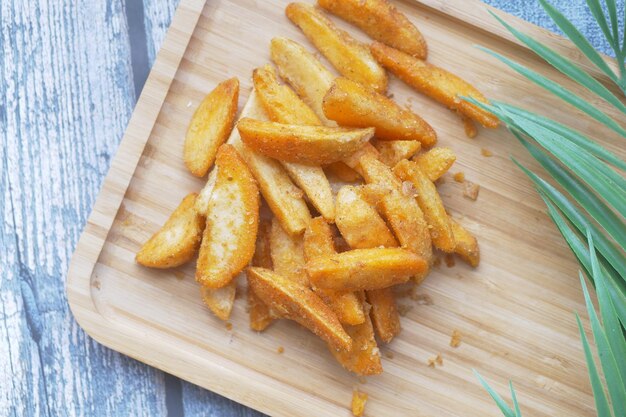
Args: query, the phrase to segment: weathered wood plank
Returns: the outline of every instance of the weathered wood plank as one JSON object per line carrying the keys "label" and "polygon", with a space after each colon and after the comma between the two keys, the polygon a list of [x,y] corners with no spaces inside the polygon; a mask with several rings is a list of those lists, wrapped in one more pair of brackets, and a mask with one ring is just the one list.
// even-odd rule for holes
{"label": "weathered wood plank", "polygon": [[85,335],[72,318],[64,296],[64,279],[69,259],[134,105],[134,97],[129,55],[127,27],[122,0],[102,2],[75,2],[71,0],[45,0],[35,1],[7,0],[0,3],[3,51],[0,64],[3,89],[2,152],[2,200],[0,207],[4,221],[0,233],[2,252],[0,259],[0,296],[2,300],[0,323],[0,371],[6,376],[0,379],[0,415],[27,416],[140,415],[165,416],[162,373],[103,347]]}

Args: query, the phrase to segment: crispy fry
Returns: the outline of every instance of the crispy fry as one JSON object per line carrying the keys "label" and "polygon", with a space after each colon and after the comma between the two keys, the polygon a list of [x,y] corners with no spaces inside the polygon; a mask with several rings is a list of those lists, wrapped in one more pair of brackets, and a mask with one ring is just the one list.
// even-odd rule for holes
{"label": "crispy fry", "polygon": [[435,66],[378,42],[374,42],[371,46],[371,51],[381,64],[406,83],[418,91],[476,121],[488,128],[496,128],[499,124],[498,117],[460,98],[462,96],[471,97],[483,103],[489,103],[484,95],[469,83],[441,68]]}
{"label": "crispy fry", "polygon": [[167,268],[179,266],[191,260],[200,246],[202,235],[205,225],[204,217],[195,212],[194,205],[198,194],[192,193],[185,197],[166,222],[141,248],[136,255],[136,262],[144,266],[155,268]]}
{"label": "crispy fry", "polygon": [[377,334],[383,342],[388,343],[401,331],[401,326],[394,295],[391,288],[384,288],[384,289],[368,291],[366,293],[368,301],[371,305],[370,315]]}
{"label": "crispy fry", "polygon": [[281,77],[288,82],[295,91],[303,100],[316,114],[323,124],[329,126],[336,126],[335,122],[331,121],[326,118],[322,109],[322,104],[323,98],[330,87],[335,77],[327,68],[325,68],[317,58],[298,43],[285,38],[274,38],[271,42],[270,52],[272,60],[275,64]]}
{"label": "crispy fry", "polygon": [[456,242],[455,253],[459,255],[464,261],[474,268],[478,266],[480,262],[480,252],[477,240],[471,233],[453,219],[450,219],[452,229]]}
{"label": "crispy fry", "polygon": [[422,59],[427,57],[427,47],[426,42],[419,30],[400,12],[388,0],[318,0],[318,5],[323,8],[358,27],[374,39]]}
{"label": "crispy fry", "polygon": [[[360,159],[359,165],[366,181],[370,184],[375,184],[387,190],[380,203],[382,214],[390,225],[402,247],[410,250],[422,257],[428,264],[432,263],[432,244],[428,227],[423,214],[413,195],[404,191],[401,183],[389,168],[371,155],[366,155]],[[428,273],[428,269],[416,277],[416,281],[421,282]]]}
{"label": "crispy fry", "polygon": [[215,186],[215,182],[217,178],[217,169],[215,168],[210,172],[205,185],[199,194],[195,201],[195,210],[201,215],[206,217],[209,205],[213,191]]}
{"label": "crispy fry", "polygon": [[338,290],[350,290],[354,291],[363,289],[367,290],[384,288],[406,282],[410,276],[422,273],[428,268],[426,261],[421,257],[410,251],[398,248],[377,248],[373,249],[356,249],[337,254],[318,257],[307,262],[306,269],[312,284],[317,287]]}
{"label": "crispy fry", "polygon": [[303,3],[290,3],[286,9],[286,15],[292,22],[302,30],[305,35],[315,46],[342,75],[372,88],[379,92],[384,92],[387,87],[387,77],[385,72],[375,60],[366,46],[357,41],[346,32],[338,28],[323,14],[319,8]]}
{"label": "crispy fry", "polygon": [[325,166],[324,169],[328,176],[334,177],[337,180],[341,182],[352,183],[360,181],[362,178],[358,173],[341,161],[332,163]]}
{"label": "crispy fry", "polygon": [[221,83],[210,93],[203,100],[193,115],[186,135],[184,147],[184,162],[191,173],[198,177],[204,177],[213,163],[219,146],[227,139],[232,129],[238,106],[239,82],[237,78],[232,78]]}
{"label": "crispy fry", "polygon": [[456,156],[450,148],[444,147],[435,147],[424,153],[418,155],[413,158],[414,161],[418,163],[423,172],[427,175],[430,180],[434,182],[447,172],[456,160]]}
{"label": "crispy fry", "polygon": [[363,157],[367,156],[375,159],[379,159],[379,153],[375,147],[370,143],[364,145],[361,149],[343,160],[345,164],[356,172],[361,176],[363,175],[361,170],[360,161]]}
{"label": "crispy fry", "polygon": [[[322,299],[337,315],[341,324],[354,325],[362,324],[366,318],[362,307],[362,303],[354,292],[343,292],[317,288],[313,289]],[[313,218],[304,234],[304,248],[305,258],[307,261],[320,256],[336,254],[333,238],[334,238],[330,225],[321,217]]]}
{"label": "crispy fry", "polygon": [[445,252],[453,252],[455,248],[455,241],[449,219],[438,192],[435,186],[422,171],[417,163],[412,161],[404,160],[397,164],[393,171],[402,181],[410,181],[416,189],[416,199],[430,228],[430,233],[433,244],[439,249]]}
{"label": "crispy fry", "polygon": [[[268,65],[253,70],[253,83],[259,99],[271,121],[288,124],[309,125],[322,125],[321,121],[315,114],[288,86],[279,84],[273,68]],[[294,182],[301,188],[318,211],[329,221],[334,221],[335,211],[333,197],[330,185],[321,167],[300,164],[289,162],[282,162],[282,164]]]}
{"label": "crispy fry", "polygon": [[243,117],[237,124],[242,141],[255,150],[267,156],[284,161],[316,165],[336,162],[355,152],[367,142],[374,134],[374,128],[358,129],[348,129],[336,127],[293,125],[262,121]]}
{"label": "crispy fry", "polygon": [[335,350],[350,350],[352,346],[352,340],[342,327],[336,316],[312,290],[298,283],[288,279],[267,269],[255,267],[250,267],[247,271],[249,283],[258,297],[273,310],[279,312],[281,316],[295,321],[307,328],[324,340]]}
{"label": "crispy fry", "polygon": [[221,320],[226,321],[230,316],[234,304],[237,286],[237,280],[233,279],[229,284],[224,287],[215,289],[201,285],[201,296],[206,306]]}
{"label": "crispy fry", "polygon": [[[228,142],[234,146],[242,157],[258,183],[259,188],[265,200],[273,213],[279,220],[284,229],[291,235],[297,235],[303,232],[311,218],[309,210],[304,199],[303,192],[293,184],[284,168],[276,160],[257,153],[241,141],[238,130],[234,129]],[[253,90],[247,103],[241,114],[260,119],[267,116],[258,101],[256,94]]]}
{"label": "crispy fry", "polygon": [[343,186],[337,195],[336,204],[337,213],[336,220],[336,224],[339,230],[351,248],[358,249],[371,248],[383,246],[386,247],[397,247],[398,243],[384,221],[373,207],[360,196],[360,187]]}
{"label": "crispy fry", "polygon": [[367,127],[372,126],[376,128],[376,138],[380,140],[419,140],[423,146],[430,147],[437,141],[436,133],[430,125],[417,115],[405,109],[400,108],[395,102],[383,95],[358,83],[345,78],[337,78],[323,99],[323,110],[326,117],[337,122],[340,126],[355,127]]}
{"label": "crispy fry", "polygon": [[[276,317],[269,308],[254,292],[251,286],[248,284],[248,303],[250,323],[251,329],[261,332],[270,325]],[[257,236],[255,252],[251,263],[255,266],[269,269],[273,268],[270,249],[270,234],[271,222],[262,218],[259,224],[259,228]]]}
{"label": "crispy fry", "polygon": [[220,288],[228,285],[231,281],[251,260],[255,250],[255,241],[258,228],[259,212],[259,194],[256,182],[246,165],[232,145],[224,144],[218,151],[216,162],[218,171],[215,187],[209,205],[207,217],[207,223],[204,233],[196,270],[196,280],[206,287],[213,288]]}
{"label": "crispy fry", "polygon": [[306,263],[304,253],[303,240],[303,236],[292,236],[285,232],[275,217],[272,221],[269,239],[270,245],[270,252],[274,271],[287,279],[291,280],[305,286],[309,287],[309,280],[305,271],[305,265]]}
{"label": "crispy fry", "polygon": [[378,141],[376,140],[371,142],[379,153],[379,160],[390,167],[394,167],[399,162],[404,159],[408,159],[415,155],[421,148],[420,142],[416,141]]}

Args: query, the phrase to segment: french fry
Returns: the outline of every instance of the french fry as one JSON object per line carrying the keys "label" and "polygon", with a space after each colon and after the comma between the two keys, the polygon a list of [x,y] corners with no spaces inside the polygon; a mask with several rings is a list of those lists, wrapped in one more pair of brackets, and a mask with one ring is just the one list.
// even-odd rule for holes
{"label": "french fry", "polygon": [[[270,65],[253,70],[253,81],[259,100],[271,121],[288,124],[311,125],[321,125],[322,123],[312,110],[288,86],[279,84],[274,70]],[[285,162],[281,163],[295,183],[302,189],[316,209],[329,221],[334,221],[335,211],[333,197],[330,185],[321,167]]]}
{"label": "french fry", "polygon": [[450,148],[444,147],[434,147],[428,151],[412,157],[413,161],[417,162],[421,169],[428,177],[433,182],[437,180],[446,173],[456,160],[456,156]]}
{"label": "french fry", "polygon": [[419,205],[429,226],[430,233],[433,244],[439,249],[449,253],[454,251],[456,245],[448,214],[447,214],[435,185],[428,178],[416,162],[410,161],[405,159],[397,164],[393,171],[403,181],[410,181],[416,189],[415,198]]}
{"label": "french fry", "polygon": [[326,117],[337,122],[340,126],[353,127],[366,127],[373,126],[376,130],[375,135],[378,140],[416,140],[426,147],[434,145],[437,139],[436,133],[430,125],[419,116],[399,106],[389,98],[373,90],[346,78],[336,78],[323,100],[323,110]]}
{"label": "french fry", "polygon": [[383,342],[388,343],[401,331],[401,326],[394,295],[391,288],[383,288],[385,289],[366,291],[367,299],[371,306],[370,315],[377,334]]}
{"label": "french fry", "polygon": [[226,321],[230,316],[235,300],[237,285],[237,280],[234,279],[224,287],[215,289],[201,285],[201,296],[206,306],[221,320]]}
{"label": "french fry", "polygon": [[389,167],[394,167],[399,162],[404,159],[408,159],[415,155],[421,148],[420,142],[416,141],[380,141],[374,140],[372,143],[379,153],[379,160]]}
{"label": "french fry", "polygon": [[215,182],[217,178],[217,169],[210,170],[210,172],[205,185],[199,194],[195,201],[195,209],[197,212],[199,214],[206,217],[208,210],[209,205],[213,191],[215,186]]}
{"label": "french fry", "polygon": [[451,109],[455,110],[488,128],[496,128],[499,124],[498,117],[460,98],[462,96],[471,97],[483,103],[489,103],[484,95],[470,84],[454,74],[379,42],[374,42],[371,46],[371,51],[379,62],[396,76],[415,89],[441,103]]}
{"label": "french fry", "polygon": [[205,176],[214,161],[219,146],[226,141],[232,129],[238,106],[239,82],[237,78],[232,78],[221,83],[210,93],[204,99],[194,113],[187,131],[184,146],[184,162],[191,173],[199,178]]}
{"label": "french fry", "polygon": [[375,147],[371,143],[367,143],[363,147],[353,154],[344,159],[343,162],[361,176],[363,175],[360,165],[360,160],[367,156],[375,159],[379,159],[379,153]]}
{"label": "french fry", "polygon": [[293,236],[286,233],[275,217],[271,224],[269,240],[270,246],[270,252],[274,271],[285,278],[293,281],[305,286],[309,287],[309,280],[305,271],[305,265],[306,263],[304,253],[303,240],[303,236]]}
{"label": "french fry", "polygon": [[456,243],[455,252],[465,261],[474,268],[478,266],[480,262],[480,252],[477,240],[473,235],[457,222],[451,218],[450,221]]}
{"label": "french fry", "polygon": [[[238,130],[234,129],[228,142],[234,146],[245,161],[248,167],[257,181],[260,190],[265,200],[273,213],[279,220],[284,229],[291,235],[297,235],[302,234],[311,218],[302,190],[295,186],[284,169],[278,161],[255,152],[245,144],[241,140]],[[267,117],[258,100],[255,91],[253,90],[241,114],[260,119]]]}
{"label": "french fry", "polygon": [[193,193],[185,197],[166,222],[140,249],[135,258],[137,263],[147,267],[158,268],[170,268],[184,264],[192,259],[200,246],[202,235],[205,225],[205,219],[195,211],[194,207],[197,194]]}
{"label": "french fry", "polygon": [[[346,292],[336,291],[318,288],[313,288],[316,293],[336,314],[340,322],[347,325],[358,325],[363,323],[366,318],[362,307],[363,303],[354,292]],[[307,261],[320,256],[335,254],[334,237],[329,224],[322,217],[318,217],[311,220],[304,236],[304,254]]]}
{"label": "french fry", "polygon": [[356,249],[361,249],[379,247],[397,247],[398,243],[384,221],[373,207],[361,197],[359,187],[345,186],[339,190],[336,200],[336,206],[337,214],[336,219],[336,224],[339,230],[351,248]]}
{"label": "french fry", "polygon": [[329,126],[336,126],[335,122],[331,121],[326,118],[322,109],[322,104],[323,98],[330,87],[335,77],[327,68],[325,68],[317,58],[298,43],[294,41],[284,38],[274,38],[271,42],[270,50],[271,58],[277,67],[279,74],[295,91],[303,100],[316,114],[323,124]]}
{"label": "french fry", "polygon": [[314,258],[307,262],[306,267],[311,283],[316,287],[348,291],[379,289],[406,282],[411,276],[422,273],[429,267],[423,258],[408,250],[397,248],[376,248],[374,249],[356,249],[341,253]]}
{"label": "french fry", "polygon": [[309,288],[282,276],[267,269],[256,267],[250,267],[247,271],[249,283],[258,297],[272,309],[280,313],[281,317],[287,318],[297,322],[310,330],[336,350],[350,350],[352,346],[352,340],[342,327],[336,316],[328,306]]}
{"label": "french fry", "polygon": [[283,161],[316,165],[336,162],[355,152],[367,142],[374,134],[374,128],[356,129],[350,129],[335,127],[290,125],[247,118],[243,118],[236,124],[243,142],[256,151],[273,158]]}
{"label": "french fry", "polygon": [[318,0],[318,5],[323,8],[358,27],[374,39],[422,59],[427,57],[427,47],[425,39],[417,28],[387,0]]}
{"label": "french fry", "polygon": [[259,193],[257,184],[248,168],[233,146],[224,143],[219,149],[216,159],[216,163],[218,171],[215,185],[209,206],[206,224],[196,270],[196,280],[204,286],[215,289],[228,285],[232,280],[252,259],[255,249],[255,242],[258,228],[259,214]]}
{"label": "french fry", "polygon": [[286,9],[286,15],[292,22],[302,30],[305,35],[339,72],[344,76],[370,87],[379,92],[384,92],[387,87],[387,77],[385,72],[375,60],[366,46],[357,41],[346,32],[338,28],[323,14],[319,8],[303,3],[290,3]]}
{"label": "french fry", "polygon": [[362,178],[358,173],[341,161],[338,162],[332,163],[325,166],[324,169],[328,176],[334,177],[337,181],[349,183],[359,182]]}
{"label": "french fry", "polygon": [[[271,312],[269,308],[254,292],[251,286],[248,284],[248,304],[250,323],[250,329],[261,332],[266,329],[277,317]],[[253,266],[271,269],[273,268],[270,249],[270,233],[271,223],[266,219],[261,218],[257,235],[256,246],[255,252],[252,261]]]}

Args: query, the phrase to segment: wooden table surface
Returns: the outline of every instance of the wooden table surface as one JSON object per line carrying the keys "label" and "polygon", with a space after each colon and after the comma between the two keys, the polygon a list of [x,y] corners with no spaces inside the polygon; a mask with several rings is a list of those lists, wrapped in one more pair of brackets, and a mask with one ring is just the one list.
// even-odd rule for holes
{"label": "wooden table surface", "polygon": [[[1,0],[0,5],[0,139],[0,181],[2,224],[0,228],[0,388],[0,416],[255,416],[260,414],[103,347],[86,336],[73,319],[65,299],[64,282],[69,260],[162,40],[179,0]],[[583,0],[553,0],[602,51],[609,52]],[[535,0],[487,0],[493,5],[533,22],[554,29]],[[623,10],[622,0],[617,5]]]}

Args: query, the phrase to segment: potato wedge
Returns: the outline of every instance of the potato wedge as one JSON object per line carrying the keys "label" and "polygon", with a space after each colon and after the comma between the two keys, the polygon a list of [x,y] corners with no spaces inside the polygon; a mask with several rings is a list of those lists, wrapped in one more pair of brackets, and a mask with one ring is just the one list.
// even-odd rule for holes
{"label": "potato wedge", "polygon": [[[311,218],[302,190],[295,186],[285,170],[278,161],[255,152],[245,144],[241,140],[238,130],[234,129],[228,142],[234,146],[245,161],[252,174],[257,181],[260,190],[265,200],[273,213],[279,220],[284,229],[291,235],[297,235],[302,234]],[[260,104],[255,91],[253,90],[241,114],[260,119],[266,118],[265,112]]]}
{"label": "potato wedge", "polygon": [[318,6],[357,26],[372,38],[424,60],[427,55],[427,47],[425,39],[417,28],[387,0],[318,0]]}
{"label": "potato wedge", "polygon": [[354,170],[341,161],[325,165],[324,169],[328,177],[335,180],[340,182],[351,183],[362,181],[362,177]]}
{"label": "potato wedge", "polygon": [[366,294],[368,302],[371,306],[370,315],[373,324],[377,334],[383,342],[388,343],[401,331],[401,327],[399,315],[397,309],[395,298],[391,288],[385,288],[383,289],[367,291]]}
{"label": "potato wedge", "polygon": [[286,233],[275,217],[271,224],[269,240],[270,246],[270,252],[274,271],[285,278],[293,281],[305,286],[309,287],[309,280],[305,270],[306,263],[304,253],[303,240],[303,236],[293,236]]}
{"label": "potato wedge", "polygon": [[[247,297],[248,299],[248,309],[251,329],[259,332],[265,330],[277,317],[273,314],[269,308],[254,292],[251,286],[248,285]],[[271,223],[269,220],[261,218],[257,235],[256,246],[255,252],[252,261],[252,265],[255,266],[269,269],[273,268],[270,249],[270,233]]]}
{"label": "potato wedge", "polygon": [[457,254],[467,263],[474,268],[478,266],[480,262],[480,252],[477,240],[473,235],[457,222],[453,219],[450,219],[452,229],[456,243],[455,252]]}
{"label": "potato wedge", "polygon": [[360,187],[348,186],[344,186],[339,190],[336,200],[336,207],[337,213],[336,220],[336,224],[340,232],[351,248],[356,249],[361,249],[379,247],[397,247],[398,244],[394,236],[376,210],[360,196]]}
{"label": "potato wedge", "polygon": [[315,287],[349,291],[379,289],[406,282],[411,276],[422,273],[428,268],[426,261],[421,257],[410,251],[398,248],[377,248],[373,249],[356,249],[341,253],[314,258],[307,262],[306,267],[311,282]]}
{"label": "potato wedge", "polygon": [[215,186],[209,206],[206,227],[204,233],[196,270],[196,280],[203,285],[210,288],[221,288],[229,284],[236,275],[250,262],[254,253],[259,217],[259,193],[257,184],[248,168],[233,146],[224,143],[218,151],[216,162],[218,172]]}
{"label": "potato wedge", "polygon": [[[303,125],[321,125],[322,123],[312,110],[288,86],[279,84],[274,70],[270,65],[253,70],[253,81],[259,100],[271,121],[281,123]],[[329,182],[321,167],[300,164],[289,162],[282,162],[283,166],[297,186],[302,189],[316,209],[329,221],[334,221],[335,211],[333,197]]]}
{"label": "potato wedge", "polygon": [[301,163],[313,165],[326,164],[339,161],[361,148],[374,134],[374,128],[356,129],[348,129],[336,127],[294,125],[263,121],[247,118],[243,118],[236,124],[243,142],[256,151],[273,158],[283,161]]}
{"label": "potato wedge", "polygon": [[328,306],[311,290],[305,286],[286,278],[267,269],[256,267],[250,267],[247,271],[249,283],[258,297],[273,310],[279,312],[281,316],[297,322],[310,330],[330,345],[334,350],[350,350],[352,346],[352,340],[342,327],[336,316]]}
{"label": "potato wedge", "polygon": [[271,58],[277,67],[280,76],[289,84],[308,106],[313,110],[324,125],[331,126],[336,126],[335,122],[331,121],[326,118],[322,109],[322,105],[323,97],[329,89],[335,77],[317,58],[297,42],[284,38],[274,38],[271,42],[270,50]]}
{"label": "potato wedge", "polygon": [[215,289],[201,285],[201,295],[205,304],[218,318],[224,321],[229,319],[235,300],[237,285],[237,280],[233,279],[229,284],[224,287]]}
{"label": "potato wedge", "polygon": [[393,171],[402,181],[408,181],[413,184],[416,191],[415,198],[419,205],[430,228],[429,228],[432,241],[436,248],[449,253],[453,252],[456,245],[449,218],[435,185],[428,178],[416,162],[409,161],[405,159],[397,164]]}
{"label": "potato wedge", "polygon": [[393,168],[397,163],[404,159],[409,159],[419,152],[421,145],[419,141],[382,141],[374,140],[372,143],[379,153],[379,160],[388,166]]}
{"label": "potato wedge", "polygon": [[187,131],[184,146],[184,162],[191,173],[199,178],[205,176],[213,163],[219,146],[225,142],[232,130],[238,107],[239,83],[238,78],[232,78],[217,85],[215,89],[205,97],[198,107],[193,116]]}
{"label": "potato wedge", "polygon": [[191,193],[185,197],[166,222],[141,248],[136,255],[136,262],[146,267],[159,268],[169,268],[181,265],[189,261],[194,257],[200,246],[202,235],[205,225],[205,219],[195,211],[194,207],[197,194]]}
{"label": "potato wedge", "polygon": [[454,74],[379,42],[374,42],[371,46],[371,51],[381,64],[408,85],[448,107],[478,122],[486,128],[497,128],[500,120],[494,115],[460,98],[462,96],[471,97],[481,102],[488,103],[484,95],[470,84]]}
{"label": "potato wedge", "polygon": [[433,128],[419,116],[407,110],[402,108],[389,98],[373,90],[346,78],[338,78],[333,83],[330,89],[324,97],[322,106],[325,116],[329,119],[336,121],[339,125],[349,127],[376,127],[375,137],[380,140],[418,140],[424,147],[429,147],[435,144],[437,137]]}
{"label": "potato wedge", "polygon": [[286,15],[292,22],[302,30],[305,35],[315,46],[342,75],[355,81],[368,86],[379,92],[384,92],[387,87],[387,75],[371,54],[367,47],[356,40],[348,33],[336,27],[323,13],[319,8],[303,3],[290,3],[286,9]]}
{"label": "potato wedge", "polygon": [[437,180],[446,173],[456,160],[456,156],[450,148],[444,147],[435,147],[426,152],[413,157],[413,161],[417,162],[421,169],[428,177],[433,182]]}
{"label": "potato wedge", "polygon": [[[363,311],[363,303],[354,292],[344,292],[318,288],[313,289],[322,299],[335,313],[342,324],[351,325],[357,325],[363,323],[367,317]],[[335,253],[334,238],[330,225],[321,217],[313,218],[304,234],[304,248],[305,258],[307,261],[320,256],[331,255]]]}

